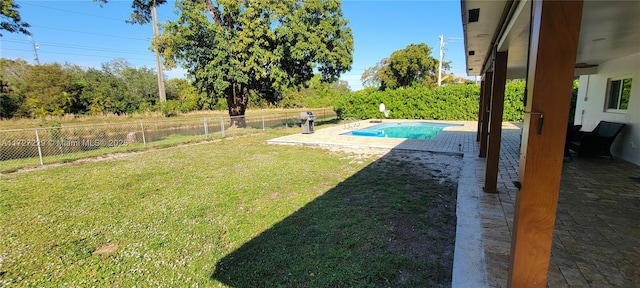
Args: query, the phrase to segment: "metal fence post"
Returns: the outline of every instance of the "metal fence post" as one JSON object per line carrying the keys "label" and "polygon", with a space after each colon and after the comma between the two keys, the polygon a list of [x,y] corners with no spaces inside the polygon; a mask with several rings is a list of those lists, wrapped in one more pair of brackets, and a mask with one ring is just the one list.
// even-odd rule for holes
{"label": "metal fence post", "polygon": [[265,122],[264,115],[262,115],[262,130],[265,131]]}
{"label": "metal fence post", "polygon": [[224,119],[224,117],[222,116],[220,116],[220,121],[221,129],[222,137],[225,137]]}
{"label": "metal fence post", "polygon": [[43,164],[43,160],[41,144],[39,136],[38,130],[36,127],[35,131],[38,150],[40,163],[41,165],[45,165]]}
{"label": "metal fence post", "polygon": [[288,120],[287,113],[285,113],[285,128],[288,128]]}
{"label": "metal fence post", "polygon": [[203,119],[204,127],[205,139],[208,139],[208,129],[207,120],[205,116]]}
{"label": "metal fence post", "polygon": [[142,137],[144,146],[146,146],[146,140],[144,126],[142,121],[140,121],[140,125],[142,130]]}

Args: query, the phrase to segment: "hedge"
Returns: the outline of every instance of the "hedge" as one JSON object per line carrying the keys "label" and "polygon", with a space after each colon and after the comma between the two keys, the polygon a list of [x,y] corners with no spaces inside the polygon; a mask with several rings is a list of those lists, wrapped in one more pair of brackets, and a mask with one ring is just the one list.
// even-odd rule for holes
{"label": "hedge", "polygon": [[[379,111],[379,103],[384,103],[387,110],[390,110],[389,118],[402,119],[456,120],[477,120],[479,97],[479,85],[455,85],[431,88],[425,87],[415,87],[381,91],[374,89],[367,89],[349,93],[338,99],[334,104],[334,108],[338,116],[342,119],[351,117],[359,119],[385,118],[384,113]],[[511,81],[506,85],[505,94],[504,121],[522,121],[524,116],[523,100],[525,81]]]}

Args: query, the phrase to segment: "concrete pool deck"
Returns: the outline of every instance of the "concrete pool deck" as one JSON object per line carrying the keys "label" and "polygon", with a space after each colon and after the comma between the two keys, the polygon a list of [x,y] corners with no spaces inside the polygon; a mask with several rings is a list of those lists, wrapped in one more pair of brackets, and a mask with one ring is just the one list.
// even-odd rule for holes
{"label": "concrete pool deck", "polygon": [[[430,140],[419,140],[341,135],[352,130],[379,124],[366,120],[317,130],[311,134],[295,134],[269,140],[268,144],[307,145],[326,147],[336,147],[370,149],[390,149],[408,150],[463,155],[463,164],[458,184],[457,207],[457,221],[454,259],[452,275],[452,287],[490,287],[485,260],[485,253],[480,215],[479,198],[482,193],[482,187],[484,172],[482,164],[484,159],[478,159],[479,144],[476,140],[477,121],[440,121],[430,120],[425,122],[452,124],[458,125],[446,127],[439,135]],[[504,134],[520,135],[520,128],[514,124],[505,122],[502,126]],[[394,122],[414,122],[418,120],[382,120],[383,123]]]}
{"label": "concrete pool deck", "polygon": [[[476,140],[477,122],[473,121],[401,120],[379,120],[383,123],[402,122],[414,122],[418,121],[445,124],[454,124],[458,126],[448,126],[438,135],[434,139],[428,140],[417,140],[398,138],[388,138],[344,135],[340,135],[350,131],[375,125],[381,123],[373,123],[369,120],[363,120],[333,127],[318,129],[312,134],[304,134],[300,133],[281,137],[266,141],[270,144],[303,145],[325,146],[355,148],[369,148],[410,150],[462,154],[470,152],[474,152],[478,150],[478,144]],[[514,125],[510,123],[503,123],[503,129],[518,128]]]}

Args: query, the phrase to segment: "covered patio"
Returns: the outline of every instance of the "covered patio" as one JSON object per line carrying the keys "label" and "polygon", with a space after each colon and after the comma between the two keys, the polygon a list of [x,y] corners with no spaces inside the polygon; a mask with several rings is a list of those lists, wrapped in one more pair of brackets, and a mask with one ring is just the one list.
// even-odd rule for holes
{"label": "covered patio", "polygon": [[[631,82],[640,77],[640,1],[501,1],[461,0],[461,9],[468,74],[482,77],[478,117],[478,136],[479,148],[476,175],[480,190],[479,201],[483,254],[486,266],[488,287],[535,287],[594,286],[621,287],[634,286],[639,282],[638,261],[640,257],[639,193],[640,155],[636,147],[640,139],[640,86]],[[565,157],[565,141],[572,125],[581,124],[584,131],[589,131],[601,121],[612,121],[625,124],[625,128],[610,148],[615,160],[576,157],[569,163]],[[525,79],[527,83],[524,98],[524,121],[519,134],[501,129],[505,84],[508,79]],[[573,122],[569,122],[572,82],[580,76],[580,89]],[[456,280],[454,272],[454,287],[474,284]]]}
{"label": "covered patio", "polygon": [[[554,230],[548,276],[548,287],[631,287],[640,282],[640,193],[640,167],[619,159],[611,160],[607,158],[581,158],[573,156],[573,160],[566,158],[563,164],[557,213]],[[515,205],[518,189],[513,185],[518,178],[517,174],[520,142],[520,130],[505,130],[502,136],[502,142],[498,183],[499,193],[483,193],[486,159],[476,158],[477,189],[479,198],[479,209],[487,282],[488,287],[507,287]],[[464,285],[464,277],[457,283]]]}

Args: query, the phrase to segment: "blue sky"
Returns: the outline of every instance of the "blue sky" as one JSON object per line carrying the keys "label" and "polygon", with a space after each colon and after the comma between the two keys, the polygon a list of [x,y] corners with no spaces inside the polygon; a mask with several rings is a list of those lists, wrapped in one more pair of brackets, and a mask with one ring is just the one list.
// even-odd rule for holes
{"label": "blue sky", "polygon": [[[113,0],[102,6],[90,0],[62,1],[33,1],[17,0],[23,20],[32,25],[33,40],[38,46],[38,56],[40,63],[57,62],[61,63],[68,62],[82,66],[99,68],[101,64],[117,58],[124,58],[133,66],[155,68],[155,55],[148,49],[153,35],[152,25],[133,25],[123,22],[131,12],[131,0]],[[465,76],[464,50],[459,0],[429,1],[397,1],[343,0],[343,12],[354,35],[354,50],[352,70],[343,74],[342,79],[348,81],[351,88],[357,90],[363,88],[359,78],[365,67],[370,67],[396,50],[401,49],[412,43],[425,43],[432,48],[432,56],[438,58],[439,44],[438,35],[444,35],[447,43],[444,61],[451,61],[451,72],[459,76]],[[26,35],[5,33],[0,38],[0,57],[13,59],[20,58],[34,64],[33,44]],[[158,16],[160,21],[176,17],[173,13],[174,6],[172,2],[158,8]],[[182,77],[185,73],[180,69],[164,72],[170,77]]]}

